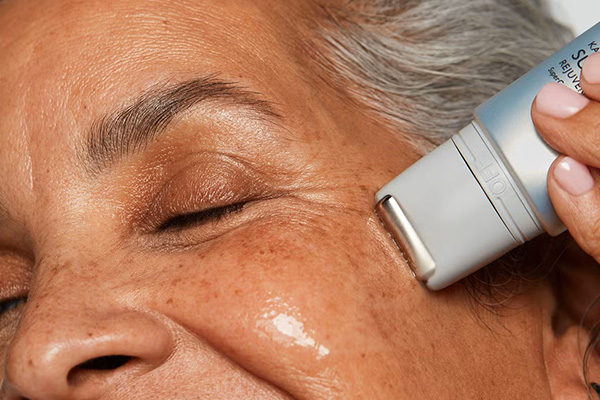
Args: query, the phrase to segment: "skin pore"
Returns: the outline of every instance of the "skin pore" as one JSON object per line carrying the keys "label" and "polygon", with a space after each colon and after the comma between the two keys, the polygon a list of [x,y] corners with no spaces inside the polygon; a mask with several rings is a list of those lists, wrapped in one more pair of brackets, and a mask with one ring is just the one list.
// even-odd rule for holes
{"label": "skin pore", "polygon": [[[317,74],[310,58],[310,23],[323,16],[311,1],[128,1],[6,0],[0,3],[0,292],[1,300],[29,298],[0,315],[1,399],[279,399],[432,399],[497,398],[585,398],[575,330],[565,326],[559,338],[551,329],[555,298],[545,284],[511,300],[503,316],[473,313],[469,296],[460,285],[439,293],[430,293],[417,283],[373,212],[373,193],[419,157],[405,138],[384,128]],[[148,123],[156,105],[166,108],[153,135]],[[175,113],[168,100],[183,102],[181,88],[193,99]],[[98,145],[99,130],[112,137],[106,146]]]}

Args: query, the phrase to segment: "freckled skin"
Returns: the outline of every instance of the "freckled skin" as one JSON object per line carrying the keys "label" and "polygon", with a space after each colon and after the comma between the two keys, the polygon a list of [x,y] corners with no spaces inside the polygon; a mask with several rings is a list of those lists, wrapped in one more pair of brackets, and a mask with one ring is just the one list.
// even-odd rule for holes
{"label": "freckled skin", "polygon": [[[413,280],[405,263],[373,213],[373,193],[418,158],[397,133],[389,131],[319,79],[301,47],[311,33],[300,22],[321,16],[305,1],[46,1],[10,0],[0,7],[0,99],[0,192],[0,197],[14,221],[0,229],[0,245],[23,254],[22,279],[30,296],[27,305],[2,318],[0,335],[2,399],[28,398],[177,399],[271,399],[295,397],[305,399],[456,399],[479,398],[514,399],[535,391],[539,398],[548,398],[543,361],[538,354],[542,318],[532,294],[514,300],[520,311],[503,320],[485,317],[483,324],[470,313],[468,296],[460,286],[433,295]],[[78,142],[93,120],[132,99],[157,82],[185,80],[212,74],[242,83],[275,103],[283,116],[290,138],[259,128],[233,111],[233,120],[222,122],[219,112],[192,112],[173,124],[163,140],[92,180],[79,165]],[[196,164],[216,176],[223,167],[217,159],[208,163],[200,156],[208,152],[242,156],[280,196],[258,200],[220,222],[190,228],[173,240],[188,247],[163,252],[155,247],[172,239],[138,232],[129,225],[129,215],[150,208],[149,200],[168,180],[175,161],[200,155]],[[78,371],[73,368],[90,359],[113,355],[133,356],[135,361],[113,371]],[[160,162],[158,184],[143,185],[146,168],[169,145],[173,154]],[[161,197],[167,202],[194,182],[211,187],[192,171],[175,183],[182,189]],[[507,325],[512,335],[495,334]]]}

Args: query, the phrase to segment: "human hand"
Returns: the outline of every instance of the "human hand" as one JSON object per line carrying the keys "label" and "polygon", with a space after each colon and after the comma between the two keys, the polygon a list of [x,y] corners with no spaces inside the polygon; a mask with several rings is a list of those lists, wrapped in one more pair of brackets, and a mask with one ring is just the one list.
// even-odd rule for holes
{"label": "human hand", "polygon": [[532,109],[533,120],[539,132],[549,145],[562,154],[553,164],[548,175],[548,188],[551,200],[560,218],[564,222],[572,236],[583,250],[600,262],[600,53],[588,57],[582,71],[581,85],[586,95],[580,95],[568,87],[555,83],[546,85],[537,96]]}

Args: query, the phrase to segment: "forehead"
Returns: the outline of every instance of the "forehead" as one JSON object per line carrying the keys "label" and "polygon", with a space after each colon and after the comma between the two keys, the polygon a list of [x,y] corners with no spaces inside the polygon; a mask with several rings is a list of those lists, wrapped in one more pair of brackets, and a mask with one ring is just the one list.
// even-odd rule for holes
{"label": "forehead", "polygon": [[[221,54],[221,49],[237,50],[249,55],[249,41],[258,46],[275,43],[273,36],[284,36],[282,19],[294,11],[296,2],[285,2],[286,13],[280,13],[276,2],[243,0],[221,1],[150,0],[146,1],[135,1],[111,0],[105,1],[87,0],[83,1],[69,0],[8,0],[0,4],[0,28],[2,32],[0,43],[5,51],[13,50],[30,57],[41,57],[51,55],[62,60],[75,60],[83,55],[90,61],[102,61],[106,63],[116,60],[132,62],[152,58],[158,61],[168,59],[175,54],[182,56],[182,50],[201,50],[205,58]],[[101,70],[100,66],[95,66],[94,71]],[[155,47],[148,47],[147,43],[153,43]],[[229,53],[230,61],[236,61]]]}
{"label": "forehead", "polygon": [[95,119],[129,103],[141,93],[159,83],[182,81],[215,74],[261,92],[270,100],[279,103],[290,103],[290,94],[302,79],[298,78],[300,49],[297,28],[301,15],[306,16],[309,2],[297,1],[280,2],[247,0],[211,1],[153,0],[72,1],[64,0],[7,0],[0,3],[0,99],[0,159],[7,163],[1,170],[18,166],[11,174],[20,181],[29,181],[31,186],[48,170],[59,170],[75,158],[74,150]]}
{"label": "forehead", "polygon": [[265,1],[92,1],[68,1],[54,0],[44,1],[10,0],[0,6],[0,73],[3,93],[19,94],[30,102],[40,102],[57,112],[74,100],[79,107],[65,107],[69,109],[85,109],[83,97],[98,107],[142,90],[158,81],[191,75],[217,73],[261,81],[262,77],[274,78],[277,66],[286,63],[286,53],[290,53],[293,34],[287,30],[276,7],[265,7]]}

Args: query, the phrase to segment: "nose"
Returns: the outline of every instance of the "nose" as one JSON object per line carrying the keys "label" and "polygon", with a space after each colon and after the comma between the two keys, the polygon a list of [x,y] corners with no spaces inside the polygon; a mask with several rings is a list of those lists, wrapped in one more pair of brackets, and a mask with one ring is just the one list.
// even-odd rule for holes
{"label": "nose", "polygon": [[168,326],[150,315],[138,311],[109,312],[105,316],[94,314],[75,318],[66,315],[53,318],[27,318],[23,320],[7,354],[2,392],[6,399],[14,400],[79,399],[85,400],[98,399],[117,387],[122,390],[132,386],[137,378],[159,367],[173,352],[174,341]]}

